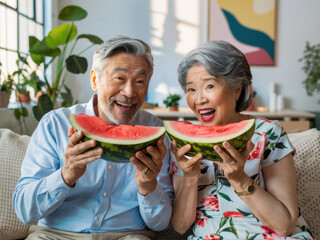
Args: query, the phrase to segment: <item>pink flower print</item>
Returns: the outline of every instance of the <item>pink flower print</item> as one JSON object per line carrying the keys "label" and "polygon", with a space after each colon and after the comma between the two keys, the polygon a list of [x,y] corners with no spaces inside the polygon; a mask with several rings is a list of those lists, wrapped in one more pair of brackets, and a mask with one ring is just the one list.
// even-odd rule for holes
{"label": "pink flower print", "polygon": [[231,211],[230,211],[223,213],[223,216],[226,217],[244,217],[244,215],[239,212]]}
{"label": "pink flower print", "polygon": [[208,194],[207,192],[207,197],[203,198],[201,202],[199,203],[202,203],[205,208],[208,209],[212,210],[219,211],[219,203],[217,198],[216,195],[212,194]]}
{"label": "pink flower print", "polygon": [[249,153],[248,158],[248,160],[253,160],[257,158],[259,159],[262,158],[265,148],[266,138],[266,134],[264,131],[260,137],[253,150]]}
{"label": "pink flower print", "polygon": [[210,236],[206,235],[205,238],[205,240],[219,240],[220,238],[221,237],[213,234],[210,234]]}
{"label": "pink flower print", "polygon": [[170,173],[174,175],[177,174],[178,170],[178,168],[175,161],[171,161],[170,172]]}
{"label": "pink flower print", "polygon": [[275,233],[274,230],[273,230],[266,226],[261,226],[262,229],[265,230],[265,233],[263,233],[263,236],[265,240],[271,240],[275,239],[272,237],[277,237],[277,239],[287,239],[283,236],[281,236]]}
{"label": "pink flower print", "polygon": [[196,213],[196,225],[201,226],[199,227],[204,227],[205,223],[207,223],[208,219],[206,216],[201,213],[202,212],[197,210]]}

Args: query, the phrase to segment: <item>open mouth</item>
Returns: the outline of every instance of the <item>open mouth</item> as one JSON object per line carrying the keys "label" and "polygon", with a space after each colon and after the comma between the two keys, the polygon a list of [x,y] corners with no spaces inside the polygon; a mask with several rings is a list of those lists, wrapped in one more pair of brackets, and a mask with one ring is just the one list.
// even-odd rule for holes
{"label": "open mouth", "polygon": [[136,104],[134,103],[127,103],[115,101],[115,104],[121,108],[122,108],[126,110],[130,110],[135,108]]}
{"label": "open mouth", "polygon": [[211,121],[214,117],[216,111],[214,110],[216,109],[202,109],[204,110],[200,110],[198,111],[202,120],[202,121],[206,122]]}

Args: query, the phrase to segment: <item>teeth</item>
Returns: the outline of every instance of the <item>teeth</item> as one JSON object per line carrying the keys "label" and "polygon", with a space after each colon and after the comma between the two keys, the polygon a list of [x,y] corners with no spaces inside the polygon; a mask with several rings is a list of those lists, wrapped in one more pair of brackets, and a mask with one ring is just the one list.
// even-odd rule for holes
{"label": "teeth", "polygon": [[129,108],[133,106],[133,104],[119,103],[118,101],[117,104],[122,106],[125,107]]}
{"label": "teeth", "polygon": [[202,110],[198,112],[202,115],[210,112],[211,112],[215,111],[213,110]]}

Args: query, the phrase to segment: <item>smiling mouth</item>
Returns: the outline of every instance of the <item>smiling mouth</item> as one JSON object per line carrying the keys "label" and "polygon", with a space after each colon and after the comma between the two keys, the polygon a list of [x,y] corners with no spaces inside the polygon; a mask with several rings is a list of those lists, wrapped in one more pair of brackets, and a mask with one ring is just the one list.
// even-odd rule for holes
{"label": "smiling mouth", "polygon": [[216,111],[213,109],[208,109],[204,110],[200,110],[198,111],[202,120],[202,121],[207,122],[213,119],[214,116]]}
{"label": "smiling mouth", "polygon": [[133,109],[136,105],[135,103],[129,103],[119,102],[115,101],[115,104],[120,107],[125,109],[129,110]]}

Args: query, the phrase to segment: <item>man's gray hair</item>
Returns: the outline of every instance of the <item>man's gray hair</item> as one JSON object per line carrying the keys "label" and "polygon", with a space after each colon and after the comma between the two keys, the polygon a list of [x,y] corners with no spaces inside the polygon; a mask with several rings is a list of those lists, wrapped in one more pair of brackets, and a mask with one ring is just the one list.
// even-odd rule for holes
{"label": "man's gray hair", "polygon": [[145,57],[149,67],[150,73],[150,78],[153,73],[153,59],[149,45],[142,41],[142,40],[130,38],[126,36],[117,35],[109,38],[102,43],[97,49],[93,56],[93,61],[92,68],[98,76],[100,74],[103,68],[107,62],[108,57],[110,57],[118,53],[126,53],[135,55]]}
{"label": "man's gray hair", "polygon": [[193,66],[198,64],[203,66],[210,75],[217,77],[221,77],[225,79],[230,87],[242,86],[242,92],[236,104],[236,111],[238,112],[246,110],[250,105],[252,101],[251,93],[249,88],[252,78],[250,67],[243,53],[238,49],[229,43],[224,41],[213,41],[202,44],[197,48],[188,53],[182,60],[178,68],[178,80],[181,87],[186,93],[186,79],[189,69]]}

